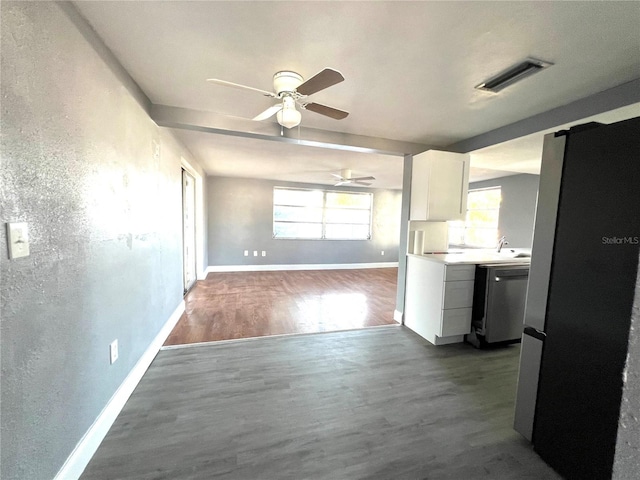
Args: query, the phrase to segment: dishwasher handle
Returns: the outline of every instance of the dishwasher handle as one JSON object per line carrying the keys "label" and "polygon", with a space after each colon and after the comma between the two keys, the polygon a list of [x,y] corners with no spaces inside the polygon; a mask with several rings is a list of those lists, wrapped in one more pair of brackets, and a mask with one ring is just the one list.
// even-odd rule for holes
{"label": "dishwasher handle", "polygon": [[516,279],[527,278],[529,274],[529,269],[519,269],[517,270],[495,270],[495,281],[498,282],[512,279]]}

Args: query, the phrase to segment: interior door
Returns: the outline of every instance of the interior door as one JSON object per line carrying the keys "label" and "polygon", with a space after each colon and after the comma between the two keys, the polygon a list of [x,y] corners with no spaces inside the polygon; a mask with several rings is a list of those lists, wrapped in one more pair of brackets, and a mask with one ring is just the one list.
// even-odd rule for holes
{"label": "interior door", "polygon": [[194,283],[196,279],[196,254],[195,209],[195,178],[184,169],[182,171],[182,199],[183,221],[183,280],[184,294],[188,291]]}

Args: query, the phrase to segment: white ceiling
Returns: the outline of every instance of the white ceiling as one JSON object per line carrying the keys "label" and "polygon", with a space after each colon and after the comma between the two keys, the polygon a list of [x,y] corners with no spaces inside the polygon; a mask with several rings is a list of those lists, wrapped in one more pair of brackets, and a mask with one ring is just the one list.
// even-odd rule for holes
{"label": "white ceiling", "polygon": [[607,124],[635,117],[640,116],[640,104],[633,104],[604,113],[584,118],[578,121],[561,125],[502,143],[487,147],[471,152],[471,164],[475,172],[474,181],[500,177],[511,174],[523,173],[536,174],[540,173],[543,138],[545,134],[569,128],[574,125],[590,122],[596,122]]}
{"label": "white ceiling", "polygon": [[[273,72],[289,68],[308,78],[326,66],[340,70],[347,80],[315,95],[312,100],[352,112],[346,120],[337,121],[304,111],[302,125],[312,128],[444,147],[640,78],[640,2],[252,2],[162,2],[156,1],[122,2],[76,2],[77,7],[154,104],[165,105],[251,118],[272,104],[272,100],[255,93],[218,86],[204,81],[211,76],[271,91]],[[314,176],[351,167],[355,175],[376,175],[376,187],[400,186],[401,158],[329,150],[290,144],[175,130],[209,174],[237,176],[278,176],[300,181],[317,181]],[[529,56],[552,62],[556,65],[495,95],[473,89],[475,85]],[[499,154],[490,147],[473,158],[479,168],[512,172],[533,170],[531,153],[537,146],[537,140],[522,138],[523,151],[516,147]],[[518,157],[527,149],[528,156]]]}
{"label": "white ceiling", "polygon": [[252,139],[174,129],[174,133],[190,150],[197,158],[202,159],[203,168],[211,175],[235,177],[256,178],[308,183],[327,184],[335,184],[336,180],[330,173],[339,174],[342,169],[347,168],[352,170],[352,177],[365,176],[374,176],[377,180],[371,186],[377,188],[402,189],[403,157],[355,152]]}

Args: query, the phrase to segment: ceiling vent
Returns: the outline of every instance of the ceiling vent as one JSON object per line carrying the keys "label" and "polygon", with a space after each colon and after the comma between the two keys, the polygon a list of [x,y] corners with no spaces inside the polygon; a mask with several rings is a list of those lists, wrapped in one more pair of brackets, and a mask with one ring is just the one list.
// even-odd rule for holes
{"label": "ceiling vent", "polygon": [[486,81],[476,86],[475,88],[481,90],[496,93],[509,86],[525,78],[554,64],[551,63],[531,58],[527,58],[526,60],[508,69]]}

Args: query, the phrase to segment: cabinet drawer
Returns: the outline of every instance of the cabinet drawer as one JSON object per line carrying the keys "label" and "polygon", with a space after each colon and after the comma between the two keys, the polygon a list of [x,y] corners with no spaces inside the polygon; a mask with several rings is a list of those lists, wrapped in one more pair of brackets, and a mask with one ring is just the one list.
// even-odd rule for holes
{"label": "cabinet drawer", "polygon": [[445,281],[455,281],[470,280],[474,280],[475,276],[475,272],[476,264],[472,265],[446,265],[445,270]]}
{"label": "cabinet drawer", "polygon": [[474,281],[452,281],[450,282],[445,282],[443,308],[445,309],[471,307],[473,303]]}
{"label": "cabinet drawer", "polygon": [[458,309],[451,309],[442,311],[441,331],[439,336],[446,337],[444,336],[461,335],[470,333],[471,328],[472,308],[460,308]]}

